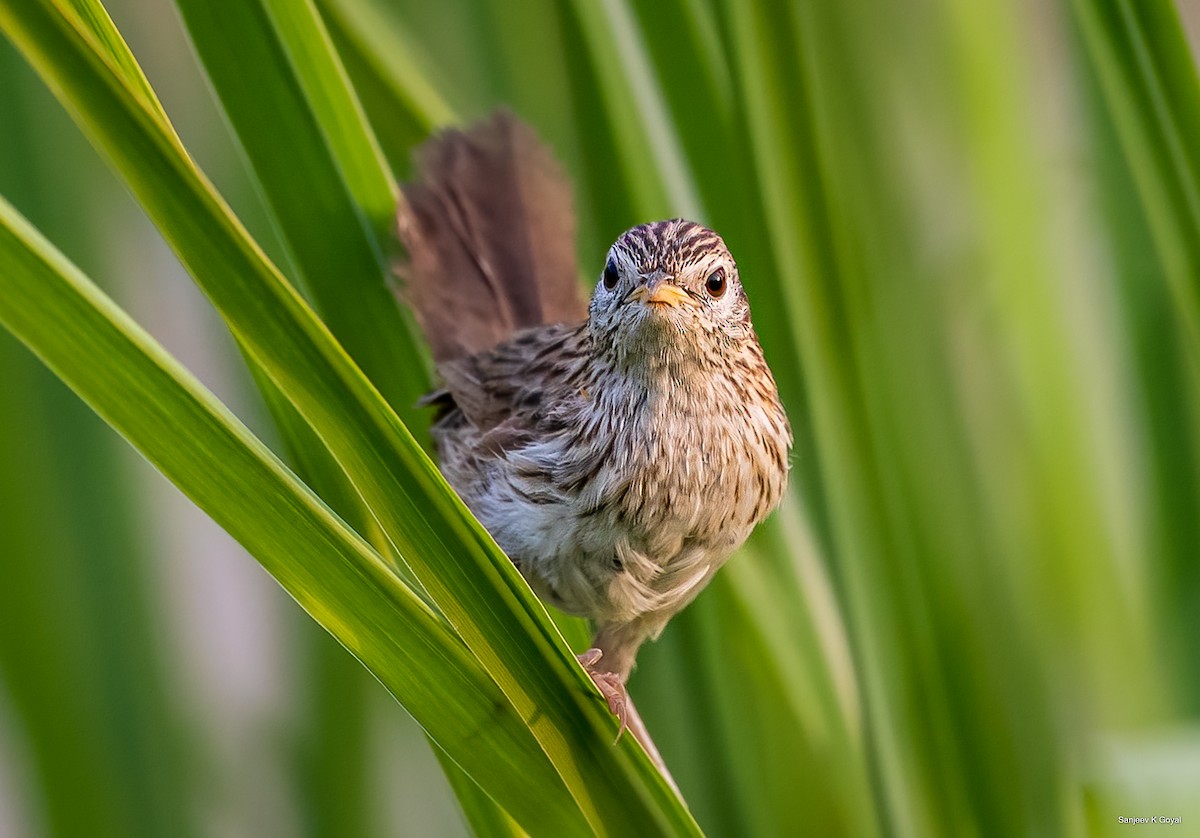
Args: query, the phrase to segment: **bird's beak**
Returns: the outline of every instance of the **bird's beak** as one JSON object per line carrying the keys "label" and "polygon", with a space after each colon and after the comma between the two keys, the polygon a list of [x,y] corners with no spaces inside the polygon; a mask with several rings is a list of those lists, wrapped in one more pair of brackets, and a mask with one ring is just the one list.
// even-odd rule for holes
{"label": "bird's beak", "polygon": [[670,307],[676,307],[690,300],[688,294],[676,285],[660,280],[651,284],[638,286],[630,294],[628,299],[640,302],[647,306],[658,305],[664,305]]}

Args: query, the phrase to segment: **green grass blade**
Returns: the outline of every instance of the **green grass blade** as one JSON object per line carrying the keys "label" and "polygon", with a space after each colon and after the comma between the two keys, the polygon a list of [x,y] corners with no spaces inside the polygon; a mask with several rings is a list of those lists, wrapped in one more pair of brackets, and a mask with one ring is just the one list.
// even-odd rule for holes
{"label": "green grass blade", "polygon": [[[395,203],[393,182],[320,19],[309,2],[212,3],[176,0],[193,44],[246,154],[300,274],[301,283],[332,332],[403,417],[421,421],[414,408],[418,395],[429,388],[422,352],[412,340],[411,319],[402,317],[391,290],[386,254],[394,225]],[[362,760],[364,730],[346,722],[362,715],[369,688],[361,673],[350,673],[330,683],[339,667],[324,643],[317,646],[313,699],[321,712],[312,728],[312,745],[320,751],[305,767],[312,789],[304,798],[318,834],[364,834],[368,792]],[[326,499],[338,498],[334,506],[360,533],[377,535],[379,530],[340,470],[282,397],[268,392],[272,410],[304,478]],[[402,576],[420,591],[419,585],[401,564]],[[289,155],[279,154],[280,138],[286,138]],[[264,392],[276,390],[266,378],[259,382]],[[386,539],[378,538],[376,547],[387,554]],[[478,789],[468,778],[465,788]]]}
{"label": "green grass blade", "polygon": [[373,130],[394,173],[401,178],[409,171],[411,164],[410,150],[427,137],[436,123],[426,114],[419,111],[405,94],[409,86],[396,82],[385,61],[365,47],[361,36],[344,23],[337,10],[322,9],[331,37]]}
{"label": "green grass blade", "polygon": [[580,834],[583,823],[554,770],[526,726],[469,653],[437,617],[401,583],[373,549],[342,522],[179,365],[59,255],[5,203],[0,203],[0,320],[187,495],[253,554],[301,605],[379,678],[455,761],[480,780],[533,834]]}
{"label": "green grass blade", "polygon": [[178,720],[170,707],[163,662],[152,639],[157,637],[149,581],[143,574],[149,560],[131,529],[131,500],[113,476],[118,466],[106,430],[91,416],[79,416],[82,406],[9,335],[0,333],[0,388],[22,396],[0,403],[0,557],[0,669],[8,715],[28,736],[29,774],[40,792],[29,799],[30,810],[50,833],[119,838],[133,834],[195,835],[194,812]]}
{"label": "green grass blade", "polygon": [[[372,805],[369,759],[368,707],[377,687],[375,680],[315,624],[298,624],[300,646],[306,650],[307,717],[297,749],[300,755],[293,774],[302,790],[299,802],[309,834],[316,838],[324,836],[371,836],[377,810]],[[324,445],[270,380],[252,362],[248,362],[298,474],[345,521],[370,542],[406,584],[430,606],[427,596],[406,566],[390,553],[390,546],[380,534],[365,505]]]}
{"label": "green grass blade", "polygon": [[371,786],[374,779],[369,758],[371,735],[369,711],[378,686],[374,679],[328,635],[313,623],[304,634],[303,645],[305,649],[308,717],[299,742],[299,756],[294,767],[306,834],[315,838],[365,838],[379,833],[377,811],[371,804]]}
{"label": "green grass blade", "polygon": [[80,27],[91,35],[98,50],[107,56],[114,68],[145,104],[165,119],[166,115],[159,100],[130,50],[103,6],[93,0],[70,0],[66,7],[75,14]]}
{"label": "green grass blade", "polygon": [[[1120,316],[1128,331],[1130,364],[1136,369],[1133,405],[1139,418],[1138,433],[1146,445],[1145,484],[1139,484],[1138,494],[1145,498],[1148,536],[1146,570],[1154,587],[1155,620],[1160,627],[1157,641],[1166,652],[1174,702],[1195,717],[1200,711],[1200,669],[1194,665],[1195,646],[1190,641],[1200,624],[1192,593],[1200,587],[1200,568],[1194,560],[1200,536],[1200,410],[1200,378],[1196,368],[1187,306],[1180,304],[1178,277],[1172,279],[1160,255],[1161,236],[1156,239],[1147,203],[1156,194],[1139,187],[1133,171],[1134,157],[1141,156],[1143,166],[1150,161],[1150,148],[1137,145],[1136,137],[1121,137],[1116,121],[1119,105],[1102,89],[1096,41],[1090,40],[1080,46],[1083,79],[1086,84],[1089,134],[1095,151],[1093,171],[1105,223],[1104,230],[1120,293]],[[1109,66],[1109,74],[1121,73],[1121,66]]]}
{"label": "green grass blade", "polygon": [[610,744],[615,725],[587,676],[571,657],[545,612],[516,571],[448,487],[404,427],[312,313],[245,234],[158,119],[149,113],[97,57],[53,3],[15,4],[0,2],[0,21],[122,175],[248,351],[316,429],[368,503],[379,524],[466,643],[533,730],[591,824],[598,830],[647,829],[689,833],[697,827],[639,748],[628,737],[616,749]]}
{"label": "green grass blade", "polygon": [[1200,90],[1195,63],[1173,4],[1167,0],[1074,0],[1070,3],[1089,58],[1133,176],[1169,283],[1186,319],[1193,363],[1200,363],[1200,142]]}
{"label": "green grass blade", "polygon": [[[393,204],[390,180],[367,134],[352,130],[360,121],[351,96],[338,96],[342,78],[321,59],[321,35],[295,25],[293,39],[311,45],[299,62],[323,119],[322,127],[331,125],[329,146],[344,164],[346,185],[361,214],[375,222],[368,234],[313,239],[305,221],[317,229],[344,232],[347,226],[329,222],[348,218],[354,234],[367,224],[336,202],[317,200],[319,194],[342,196],[342,183],[330,179],[331,167],[310,166],[307,181],[288,176],[284,183],[299,195],[275,188],[263,190],[275,197],[276,226],[301,244],[292,253],[331,309],[339,309],[326,319],[341,330],[340,340],[351,349],[398,409],[410,411],[426,380],[421,364],[399,365],[384,360],[389,352],[412,350],[407,324],[396,314],[392,297],[385,287],[378,231],[389,228]],[[342,654],[316,627],[304,627],[315,669],[310,676],[313,719],[306,729],[304,753],[297,775],[308,787],[302,798],[314,834],[367,834],[369,787],[365,780],[363,706],[372,689],[370,675],[352,663],[335,660]],[[302,477],[362,534],[377,533],[364,506],[324,447],[264,374],[255,377]],[[82,19],[94,22],[100,44],[126,75],[127,81],[144,89],[156,110],[166,117],[135,61],[99,3],[75,0]],[[287,84],[277,84],[272,100],[292,120],[287,131],[279,132],[255,110],[249,124],[274,145],[284,136],[295,146],[297,133],[317,126],[286,107],[297,103]],[[261,31],[227,27],[236,21],[224,20],[219,45],[227,47],[226,34],[253,33],[248,51],[232,51],[244,65],[266,55],[281,57]],[[249,67],[234,87],[243,104],[247,79],[254,80],[254,92],[290,73],[290,67]],[[357,290],[368,308],[341,312],[339,303]],[[398,566],[404,580],[423,594],[405,567]],[[315,138],[319,160],[326,138]],[[327,264],[337,265],[346,274],[325,270]],[[320,249],[320,242],[333,242],[335,247]],[[374,288],[368,288],[372,276],[379,277]],[[374,268],[362,274],[363,261]],[[283,16],[292,23],[302,15]]]}
{"label": "green grass blade", "polygon": [[[297,286],[308,290],[316,308],[336,338],[400,414],[410,420],[416,418],[415,401],[429,387],[422,352],[387,283],[390,275],[386,253],[394,221],[395,201],[392,182],[319,18],[306,0],[273,0],[269,2],[208,2],[204,0],[176,0],[189,34],[224,110],[243,147],[299,273]],[[284,137],[288,153],[279,153]]]}
{"label": "green grass blade", "polygon": [[[558,0],[567,50],[579,100],[577,115],[581,119],[585,154],[592,168],[604,162],[604,178],[589,183],[589,194],[612,209],[597,216],[642,220],[682,215],[701,218],[700,203],[684,164],[674,127],[670,124],[656,79],[652,75],[646,45],[641,42],[632,14],[622,2],[597,4],[584,0]],[[611,242],[624,227],[604,231]]]}
{"label": "green grass blade", "polygon": [[434,751],[453,790],[461,808],[463,814],[474,835],[478,838],[523,838],[526,834],[516,822],[465,773],[439,749],[435,745]]}
{"label": "green grass blade", "polygon": [[[412,57],[408,43],[371,3],[348,0],[320,0],[321,9],[337,41],[344,45],[343,57],[352,56],[360,70],[357,78],[370,79],[375,98],[380,104],[385,102],[404,116],[406,122],[422,134],[427,134],[437,127],[455,121],[455,113]],[[408,142],[396,143],[393,152],[407,154]]]}
{"label": "green grass blade", "polygon": [[[418,396],[429,388],[423,352],[414,342],[409,320],[402,315],[390,288],[385,254],[396,208],[391,178],[314,9],[305,1],[219,4],[178,0],[183,20],[224,110],[250,160],[256,179],[299,273],[298,287],[308,289],[313,303],[336,338],[400,415],[410,420],[424,418],[415,410]],[[256,378],[294,460],[302,465],[301,475],[327,499],[338,498],[334,508],[367,537],[378,530],[340,469],[265,374]],[[287,138],[288,156],[278,153],[282,136]]]}
{"label": "green grass blade", "polygon": [[[274,31],[287,52],[288,62],[299,83],[352,195],[365,216],[369,219],[379,240],[386,241],[393,235],[395,224],[395,190],[383,154],[368,126],[365,116],[333,47],[333,43],[315,6],[314,0],[262,0],[261,5],[268,13]],[[247,69],[263,69],[258,61],[246,61]]]}
{"label": "green grass blade", "polygon": [[[141,507],[128,477],[135,466],[103,423],[9,334],[0,332],[0,480],[0,678],[7,719],[20,746],[3,760],[19,775],[28,776],[29,797],[15,805],[49,833],[106,836],[195,833],[195,810],[189,771],[197,755],[183,728],[159,642],[163,634],[156,618],[155,553],[148,548],[139,523]],[[83,259],[103,261],[104,241],[82,195],[96,189],[94,156],[9,43],[0,42],[0,113],[0,187],[65,240]],[[65,193],[78,200],[60,202]]]}

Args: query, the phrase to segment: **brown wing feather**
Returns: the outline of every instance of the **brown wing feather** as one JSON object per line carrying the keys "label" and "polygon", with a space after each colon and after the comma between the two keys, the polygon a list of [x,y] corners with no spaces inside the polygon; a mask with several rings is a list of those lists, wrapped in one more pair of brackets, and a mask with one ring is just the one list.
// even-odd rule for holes
{"label": "brown wing feather", "polygon": [[416,155],[418,180],[403,187],[404,200],[399,211],[399,231],[410,260],[398,269],[403,282],[403,295],[413,308],[439,363],[489,350],[519,330],[544,324],[577,323],[586,318],[586,305],[580,291],[575,253],[575,225],[569,185],[556,161],[531,128],[504,110],[465,131],[447,130],[421,146]]}
{"label": "brown wing feather", "polygon": [[[516,419],[520,425],[533,424],[545,419],[565,390],[569,390],[571,379],[584,357],[586,333],[582,326],[546,326],[524,331],[490,350],[438,365],[445,387],[443,391],[474,427],[485,432]],[[434,399],[430,404],[441,403]]]}

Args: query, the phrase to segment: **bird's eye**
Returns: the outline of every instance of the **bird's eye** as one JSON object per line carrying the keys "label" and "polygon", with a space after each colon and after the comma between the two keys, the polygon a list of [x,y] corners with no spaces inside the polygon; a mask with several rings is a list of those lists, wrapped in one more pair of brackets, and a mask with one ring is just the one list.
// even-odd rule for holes
{"label": "bird's eye", "polygon": [[606,289],[611,290],[617,285],[619,278],[618,270],[614,260],[610,259],[606,265],[603,274],[603,284]]}
{"label": "bird's eye", "polygon": [[709,275],[705,284],[706,289],[710,296],[714,298],[719,298],[724,294],[727,285],[726,278],[726,274],[724,268],[718,268]]}

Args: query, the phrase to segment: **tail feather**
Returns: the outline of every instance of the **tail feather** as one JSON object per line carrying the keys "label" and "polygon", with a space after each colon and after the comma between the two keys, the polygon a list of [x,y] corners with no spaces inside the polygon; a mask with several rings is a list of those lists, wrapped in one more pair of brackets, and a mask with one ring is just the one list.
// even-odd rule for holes
{"label": "tail feather", "polygon": [[448,130],[429,140],[416,151],[417,180],[404,186],[398,221],[400,237],[408,252],[408,262],[399,266],[403,298],[411,305],[439,363],[489,349],[520,329],[546,324],[582,322],[587,308],[579,287],[575,248],[575,223],[569,184],[557,162],[528,125],[504,110],[464,131]]}

